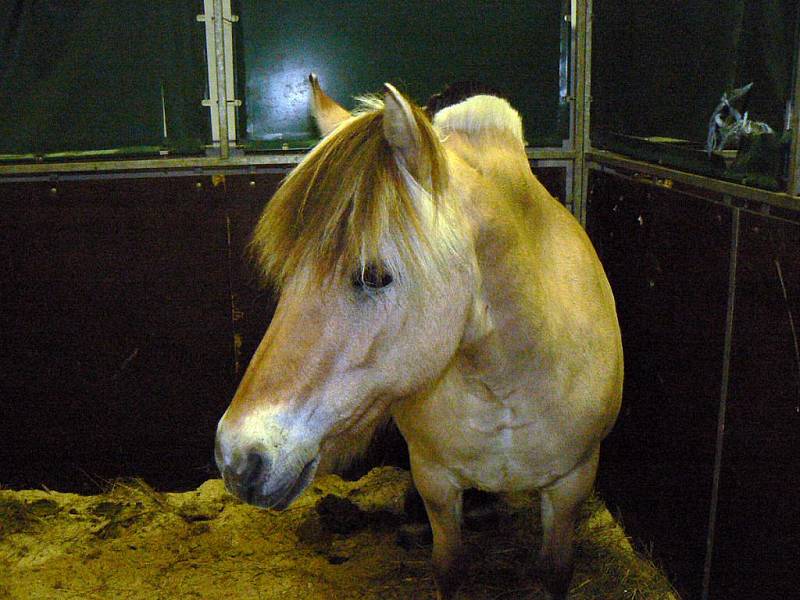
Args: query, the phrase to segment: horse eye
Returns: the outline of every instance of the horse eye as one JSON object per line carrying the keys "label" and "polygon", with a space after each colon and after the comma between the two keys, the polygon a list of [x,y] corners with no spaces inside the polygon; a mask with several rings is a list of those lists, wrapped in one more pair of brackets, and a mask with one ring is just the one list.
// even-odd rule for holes
{"label": "horse eye", "polygon": [[378,290],[384,288],[393,282],[393,277],[384,267],[373,264],[368,264],[363,270],[355,273],[353,280],[353,285],[358,288],[369,290]]}

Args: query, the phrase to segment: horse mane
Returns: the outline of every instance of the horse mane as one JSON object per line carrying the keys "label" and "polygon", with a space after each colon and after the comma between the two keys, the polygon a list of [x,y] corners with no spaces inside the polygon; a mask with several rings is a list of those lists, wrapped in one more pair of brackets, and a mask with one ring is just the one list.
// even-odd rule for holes
{"label": "horse mane", "polygon": [[[407,268],[425,270],[430,268],[427,252],[433,241],[429,233],[430,205],[435,213],[439,211],[447,184],[447,167],[443,147],[422,109],[412,104],[412,111],[420,134],[419,165],[424,176],[413,180],[386,140],[383,131],[384,105],[378,97],[360,98],[361,104],[354,117],[344,122],[330,135],[317,145],[287,177],[265,208],[252,235],[249,250],[266,282],[280,287],[290,275],[307,264],[312,265],[317,281],[322,282],[338,269],[364,268],[371,263],[384,264],[392,269],[401,265],[385,264],[393,259],[380,255],[387,241],[397,250],[394,260],[399,260]],[[430,202],[420,203],[421,195],[429,196]]]}
{"label": "horse mane", "polygon": [[470,97],[458,103],[442,108],[435,114],[433,124],[444,136],[449,131],[459,131],[469,134],[496,131],[506,131],[524,145],[524,140],[522,120],[518,112],[505,99],[492,95],[481,94]]}
{"label": "horse mane", "polygon": [[432,121],[437,113],[445,108],[462,102],[473,96],[482,95],[489,95],[501,98],[507,98],[506,94],[494,87],[477,80],[460,80],[448,84],[442,91],[432,95],[428,100],[425,107],[426,112]]}

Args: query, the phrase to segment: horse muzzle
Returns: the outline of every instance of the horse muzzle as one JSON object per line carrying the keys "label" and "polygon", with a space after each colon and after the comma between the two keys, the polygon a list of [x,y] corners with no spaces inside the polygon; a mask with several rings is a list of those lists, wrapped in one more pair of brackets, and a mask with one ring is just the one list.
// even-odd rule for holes
{"label": "horse muzzle", "polygon": [[284,465],[277,465],[265,450],[258,448],[252,448],[243,453],[233,452],[227,461],[217,442],[215,450],[215,458],[227,490],[245,502],[262,508],[285,509],[301,494],[314,478],[319,462],[318,453],[306,462],[294,467],[295,461]]}

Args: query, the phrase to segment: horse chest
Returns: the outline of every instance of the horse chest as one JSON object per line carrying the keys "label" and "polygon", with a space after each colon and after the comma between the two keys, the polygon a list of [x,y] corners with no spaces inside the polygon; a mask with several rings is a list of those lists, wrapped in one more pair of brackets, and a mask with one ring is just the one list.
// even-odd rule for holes
{"label": "horse chest", "polygon": [[395,414],[395,418],[411,449],[426,460],[438,463],[458,479],[463,487],[474,487],[488,491],[507,491],[533,489],[547,485],[556,475],[560,453],[551,447],[555,440],[537,415],[528,413],[519,406],[487,401],[485,390],[462,389],[459,402],[455,403],[443,397],[434,397],[406,406]]}
{"label": "horse chest", "polygon": [[465,420],[458,429],[456,434],[442,450],[444,461],[466,486],[475,487],[489,491],[508,491],[540,487],[548,476],[535,459],[540,453],[536,446],[536,424],[515,418],[511,409],[504,409],[492,414],[481,414]]}

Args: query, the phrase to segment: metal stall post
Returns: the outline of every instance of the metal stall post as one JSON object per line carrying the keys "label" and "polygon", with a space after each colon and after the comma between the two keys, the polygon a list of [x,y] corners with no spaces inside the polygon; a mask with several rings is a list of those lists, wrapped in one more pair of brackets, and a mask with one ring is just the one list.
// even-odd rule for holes
{"label": "metal stall post", "polygon": [[235,87],[233,61],[233,45],[232,24],[238,20],[238,16],[232,14],[230,0],[204,0],[204,13],[197,16],[197,20],[205,23],[209,98],[203,100],[203,105],[209,107],[210,111],[213,145],[219,149],[219,158],[228,159],[237,139],[237,131],[236,107],[241,106],[241,100],[235,98]]}
{"label": "metal stall post", "polygon": [[788,169],[788,184],[787,193],[796,196],[800,196],[800,7],[798,7],[798,23],[796,28],[795,51],[792,87],[790,95],[791,109],[791,145]]}
{"label": "metal stall post", "polygon": [[576,129],[576,90],[577,82],[583,76],[576,70],[579,29],[576,24],[577,6],[581,0],[562,0],[561,23],[561,53],[559,63],[559,95],[560,103],[566,103],[569,108],[566,129],[567,136],[558,147],[527,147],[526,152],[531,165],[535,167],[564,169],[565,174],[563,196],[559,198],[570,212],[579,218],[580,196],[580,186],[576,185],[575,172],[576,157],[580,151],[582,137]]}
{"label": "metal stall post", "polygon": [[592,0],[572,0],[572,21],[575,34],[574,54],[573,103],[573,137],[575,154],[572,187],[572,194],[574,205],[573,212],[582,225],[586,226],[586,208],[588,192],[588,174],[587,153],[590,148],[591,72],[591,46]]}

